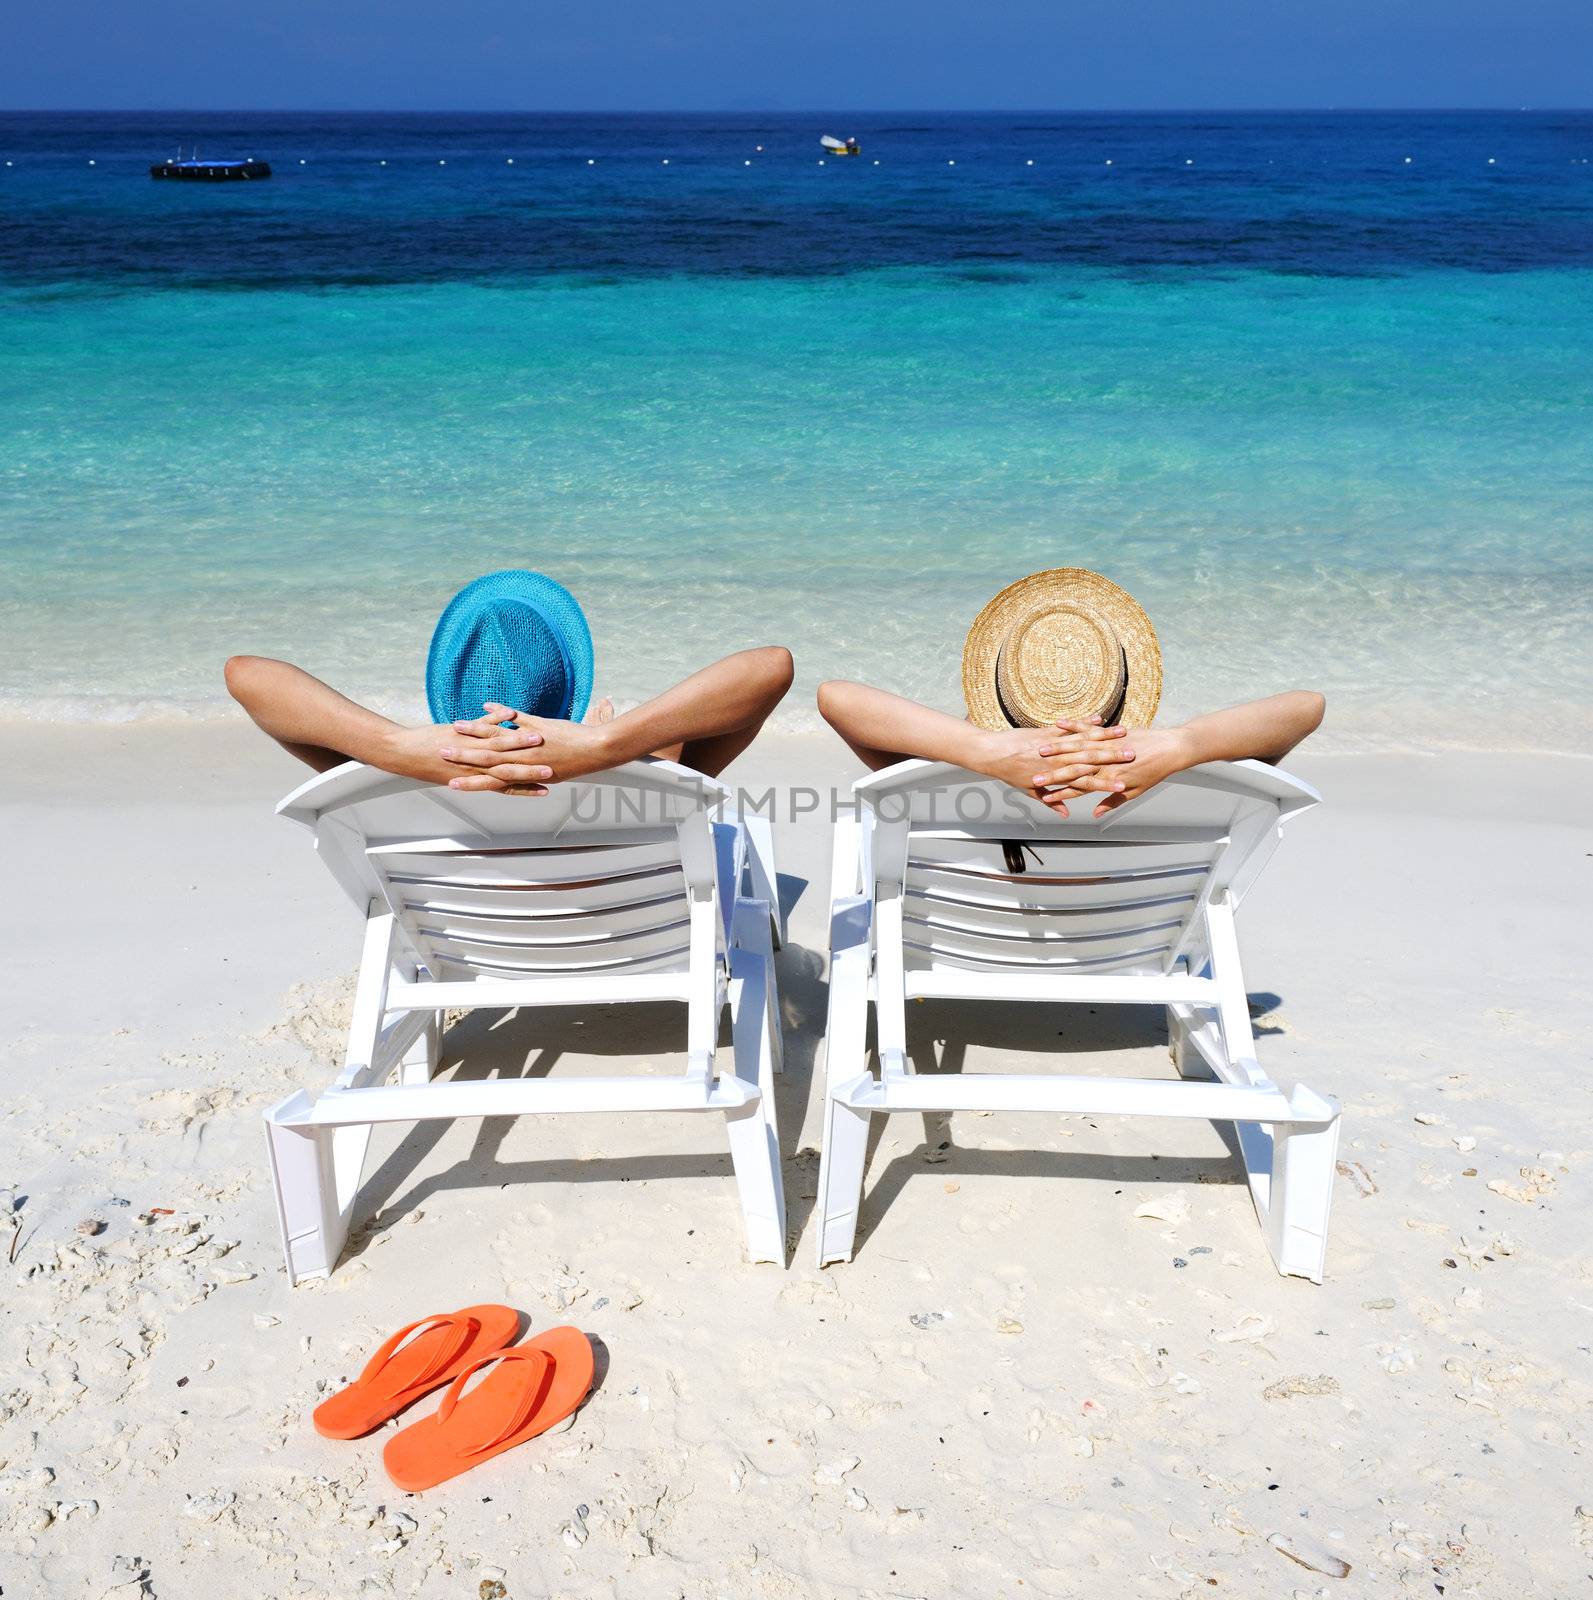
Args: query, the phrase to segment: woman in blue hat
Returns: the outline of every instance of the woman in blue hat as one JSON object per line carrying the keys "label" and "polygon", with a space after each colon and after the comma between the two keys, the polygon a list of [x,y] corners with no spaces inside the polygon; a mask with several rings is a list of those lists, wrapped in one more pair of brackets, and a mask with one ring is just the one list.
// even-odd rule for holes
{"label": "woman in blue hat", "polygon": [[527,571],[503,571],[477,579],[453,598],[437,624],[428,654],[425,686],[433,725],[408,728],[358,704],[289,662],[239,655],[225,663],[227,689],[264,731],[317,771],[354,759],[395,773],[463,789],[533,796],[546,793],[546,786],[650,755],[676,760],[712,777],[749,745],[792,682],[792,655],[775,645],[737,652],[693,674],[666,692],[617,717],[606,699],[590,710],[594,657],[589,627],[575,597],[549,577]]}

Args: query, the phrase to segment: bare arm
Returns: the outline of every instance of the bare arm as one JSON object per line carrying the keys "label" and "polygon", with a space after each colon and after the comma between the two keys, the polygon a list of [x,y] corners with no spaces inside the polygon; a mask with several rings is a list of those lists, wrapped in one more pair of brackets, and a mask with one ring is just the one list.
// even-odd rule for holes
{"label": "bare arm", "polygon": [[229,691],[260,728],[298,758],[320,772],[353,759],[408,776],[444,784],[461,770],[442,759],[438,751],[451,738],[452,728],[407,728],[349,699],[320,680],[288,662],[253,656],[234,656],[226,662],[225,677]]}
{"label": "bare arm", "polygon": [[1210,761],[1251,759],[1277,763],[1319,727],[1325,713],[1325,697],[1316,691],[1294,690],[1198,716],[1182,725],[1188,766]]}
{"label": "bare arm", "polygon": [[1171,774],[1210,761],[1253,759],[1276,764],[1320,726],[1325,710],[1325,698],[1316,691],[1295,690],[1198,716],[1179,726],[1130,730],[1129,739],[1135,750],[1135,761],[1124,772],[1126,787],[1097,806],[1096,816],[1131,800]]}

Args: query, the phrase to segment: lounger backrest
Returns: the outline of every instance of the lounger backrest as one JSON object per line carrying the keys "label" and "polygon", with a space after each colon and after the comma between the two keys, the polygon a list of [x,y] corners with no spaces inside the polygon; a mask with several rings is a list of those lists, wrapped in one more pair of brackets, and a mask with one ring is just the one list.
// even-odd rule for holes
{"label": "lounger backrest", "polygon": [[[904,969],[1033,970],[1038,967],[1091,972],[1161,973],[1200,951],[1199,910],[1216,893],[1237,904],[1274,849],[1281,821],[1318,802],[1309,785],[1256,762],[1210,764],[1178,775],[1097,821],[1092,800],[1072,802],[1066,819],[1004,785],[943,764],[908,761],[876,774],[855,786],[864,813],[868,881],[879,898],[900,894]],[[1023,873],[1010,871],[1003,844],[1022,847]]]}
{"label": "lounger backrest", "polygon": [[313,829],[321,857],[362,911],[378,900],[396,914],[410,944],[432,976],[441,981],[681,971],[688,969],[691,900],[714,898],[716,868],[710,813],[728,796],[722,786],[671,763],[646,761],[553,787],[545,798],[526,798],[456,791],[351,763],[312,780],[281,802],[278,813]]}

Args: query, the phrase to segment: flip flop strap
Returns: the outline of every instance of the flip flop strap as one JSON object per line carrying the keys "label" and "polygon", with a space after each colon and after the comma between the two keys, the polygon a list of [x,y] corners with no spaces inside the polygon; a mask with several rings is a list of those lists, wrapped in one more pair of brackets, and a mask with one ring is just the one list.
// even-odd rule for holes
{"label": "flip flop strap", "polygon": [[398,1330],[376,1351],[360,1375],[358,1382],[364,1384],[372,1380],[387,1364],[408,1337],[424,1329],[451,1327],[455,1330],[453,1336],[443,1339],[438,1350],[414,1379],[400,1393],[429,1384],[461,1354],[480,1327],[479,1319],[450,1312],[423,1318]]}
{"label": "flip flop strap", "polygon": [[515,1347],[491,1352],[474,1360],[462,1370],[450,1385],[438,1407],[437,1419],[440,1424],[446,1424],[458,1403],[468,1378],[478,1369],[499,1361],[514,1361],[531,1364],[503,1426],[485,1440],[461,1449],[460,1454],[469,1455],[480,1454],[501,1443],[526,1425],[541,1397],[545,1379],[551,1372],[554,1362],[546,1352],[536,1348]]}

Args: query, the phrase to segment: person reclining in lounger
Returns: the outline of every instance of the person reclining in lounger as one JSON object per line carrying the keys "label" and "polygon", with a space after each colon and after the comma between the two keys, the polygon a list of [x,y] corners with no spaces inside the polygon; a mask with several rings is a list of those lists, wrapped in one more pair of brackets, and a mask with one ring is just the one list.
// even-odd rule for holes
{"label": "person reclining in lounger", "polygon": [[880,769],[912,756],[942,761],[1001,780],[1065,815],[1070,800],[1101,793],[1095,816],[1122,805],[1178,771],[1209,761],[1251,759],[1277,763],[1321,724],[1326,699],[1316,691],[1291,691],[1197,717],[1179,726],[1151,727],[1161,692],[1161,658],[1156,636],[1142,608],[1119,586],[1082,568],[1037,572],[1007,587],[986,605],[969,630],[962,660],[968,719],[963,721],[875,687],[848,681],[825,682],[817,693],[821,715],[870,769]]}
{"label": "person reclining in lounger", "polygon": [[592,636],[580,607],[567,590],[542,574],[506,570],[477,579],[454,597],[438,622],[427,659],[427,698],[434,725],[408,728],[358,704],[289,662],[239,655],[225,663],[226,687],[261,729],[318,772],[354,759],[391,772],[457,788],[524,796],[546,795],[546,783],[567,780],[649,755],[670,759],[714,777],[750,743],[792,682],[792,655],[782,646],[755,647],[726,657],[619,717],[606,699],[589,710],[593,672]]}

